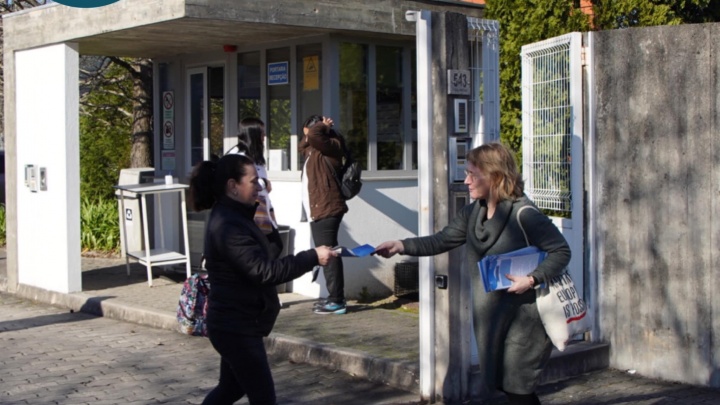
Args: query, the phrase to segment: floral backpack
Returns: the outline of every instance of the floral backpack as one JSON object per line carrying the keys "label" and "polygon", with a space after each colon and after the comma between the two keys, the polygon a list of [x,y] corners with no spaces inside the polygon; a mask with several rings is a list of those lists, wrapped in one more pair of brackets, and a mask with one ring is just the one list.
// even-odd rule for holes
{"label": "floral backpack", "polygon": [[197,336],[207,336],[206,317],[210,287],[207,274],[195,273],[185,280],[179,300],[177,312],[177,319],[180,326],[180,331],[185,334]]}

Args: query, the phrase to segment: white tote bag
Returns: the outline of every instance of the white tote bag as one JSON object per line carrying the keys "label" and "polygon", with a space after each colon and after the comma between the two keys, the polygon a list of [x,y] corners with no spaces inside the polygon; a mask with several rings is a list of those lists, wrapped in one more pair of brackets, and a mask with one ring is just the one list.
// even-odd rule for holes
{"label": "white tote bag", "polygon": [[[589,331],[589,326],[587,320],[587,307],[584,301],[579,295],[566,268],[562,274],[549,280],[540,288],[536,288],[536,301],[540,317],[547,334],[556,348],[560,351],[564,351],[569,340],[575,335]],[[527,236],[520,220],[520,213],[526,208],[536,209],[530,206],[526,206],[517,211],[517,221],[525,237],[526,243],[529,247]]]}

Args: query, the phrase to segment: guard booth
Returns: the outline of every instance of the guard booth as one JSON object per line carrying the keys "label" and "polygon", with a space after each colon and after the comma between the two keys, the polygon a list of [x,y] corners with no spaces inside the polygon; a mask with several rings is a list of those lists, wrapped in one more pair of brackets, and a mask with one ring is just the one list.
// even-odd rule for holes
{"label": "guard booth", "polygon": [[[429,185],[431,165],[442,178],[437,208],[449,201],[448,171],[431,158],[447,152],[449,132],[446,126],[454,115],[454,104],[447,108],[447,69],[467,70],[475,86],[497,78],[496,60],[491,55],[499,50],[481,34],[472,41],[490,45],[478,55],[477,71],[469,64],[450,66],[424,51],[429,46],[440,51],[447,44],[463,46],[462,54],[467,56],[469,34],[484,31],[484,6],[468,2],[436,0],[359,3],[342,1],[277,3],[173,0],[162,3],[127,0],[92,9],[75,9],[55,3],[4,16],[6,132],[8,160],[8,285],[12,292],[20,285],[65,292],[81,289],[79,234],[78,62],[81,55],[102,55],[153,59],[154,129],[153,158],[156,176],[173,175],[186,184],[194,164],[221,155],[237,142],[237,124],[242,118],[256,116],[266,122],[267,142],[265,149],[278,223],[290,226],[294,253],[312,247],[309,223],[300,221],[300,207],[302,159],[297,152],[303,120],[314,113],[332,117],[363,168],[363,191],[351,200],[338,236],[343,245],[374,244],[423,234],[447,220],[447,215],[434,223]],[[346,296],[357,298],[364,288],[377,295],[393,293],[393,270],[397,261],[369,257],[345,263]],[[482,90],[452,97],[468,100],[457,108],[484,113],[466,115],[469,131],[457,137],[472,136],[492,120],[498,106],[491,85]],[[431,314],[441,324],[450,312],[445,290],[438,290],[440,306],[435,308],[434,280],[421,262],[421,298],[426,306],[421,313]],[[53,174],[46,193],[33,193],[18,186],[18,168],[37,163]],[[310,274],[293,282],[292,291],[311,297],[323,296],[323,285],[312,281]],[[460,15],[452,24],[432,28],[422,16],[430,13]],[[423,321],[420,333],[424,349],[434,347],[436,329]],[[432,389],[423,380],[423,395],[433,395],[446,369],[432,375]],[[36,105],[54,104],[54,113],[38,121]],[[66,207],[60,215],[37,208],[44,206]],[[33,251],[38,244],[52,249],[42,258]],[[431,100],[442,99],[442,110],[433,112]],[[57,231],[51,240],[45,231],[50,223]],[[465,35],[446,37],[455,27]],[[442,77],[431,77],[436,62]],[[71,21],[93,21],[93,24],[67,24]],[[434,268],[447,268],[447,263],[435,262]],[[56,278],[47,278],[47,269],[52,268]],[[402,17],[410,14],[419,16],[414,21]],[[49,63],[58,69],[42,70]],[[448,339],[440,336],[438,348]],[[451,278],[448,289],[456,288]]]}

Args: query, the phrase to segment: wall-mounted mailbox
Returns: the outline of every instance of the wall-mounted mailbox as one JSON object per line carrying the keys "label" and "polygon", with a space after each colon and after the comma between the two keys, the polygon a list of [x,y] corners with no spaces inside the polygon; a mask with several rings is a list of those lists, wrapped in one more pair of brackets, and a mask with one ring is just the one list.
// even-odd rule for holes
{"label": "wall-mounted mailbox", "polygon": [[454,133],[468,133],[468,99],[454,99]]}
{"label": "wall-mounted mailbox", "polygon": [[39,167],[35,165],[29,164],[25,166],[25,184],[32,192],[43,191],[47,191],[47,169],[44,167]]}
{"label": "wall-mounted mailbox", "polygon": [[38,183],[37,166],[30,164],[25,165],[25,185],[33,192],[38,192]]}
{"label": "wall-mounted mailbox", "polygon": [[450,163],[449,167],[450,175],[450,181],[462,183],[465,178],[466,160],[466,156],[470,149],[471,143],[471,138],[451,137],[449,140],[449,151]]}
{"label": "wall-mounted mailbox", "polygon": [[40,167],[39,169],[38,176],[39,190],[42,191],[47,191],[47,171],[45,167]]}

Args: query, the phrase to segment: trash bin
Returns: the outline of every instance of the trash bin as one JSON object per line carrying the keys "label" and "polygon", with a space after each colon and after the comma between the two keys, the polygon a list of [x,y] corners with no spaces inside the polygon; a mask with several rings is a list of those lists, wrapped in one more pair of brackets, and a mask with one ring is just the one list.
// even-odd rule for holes
{"label": "trash bin", "polygon": [[191,267],[197,270],[206,270],[203,266],[202,259],[204,244],[204,238],[206,225],[210,210],[206,210],[199,212],[187,212],[187,218]]}
{"label": "trash bin", "polygon": [[[280,257],[284,257],[293,252],[290,245],[292,241],[291,234],[292,230],[290,226],[284,225],[278,225],[278,231],[280,235],[281,240],[283,244],[283,249]],[[284,283],[277,286],[277,293],[284,293],[288,291],[288,283]]]}
{"label": "trash bin", "polygon": [[[143,233],[141,213],[140,200],[136,194],[131,192],[123,192],[123,202],[120,201],[121,192],[117,189],[116,194],[118,201],[118,210],[120,225],[120,238],[122,255],[125,256],[127,252],[131,252],[140,251],[144,249],[142,232]],[[120,170],[118,185],[129,185],[149,183],[154,183],[154,168],[128,168]],[[148,216],[152,216],[153,209],[151,205],[151,200],[148,200],[148,205],[147,210]],[[127,246],[125,246],[125,239],[122,221],[126,221],[125,228],[127,232]],[[148,222],[149,230],[149,234],[153,234],[152,227],[153,221]],[[122,210],[124,205],[124,213]]]}

